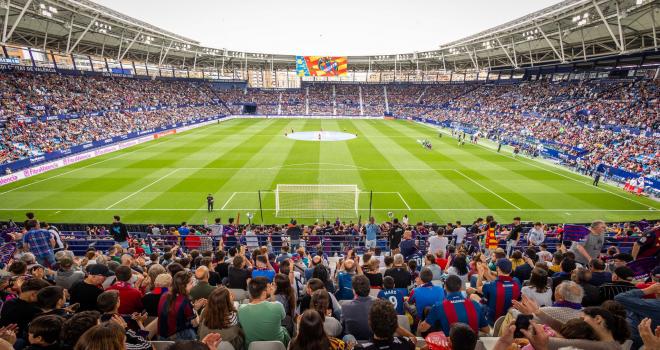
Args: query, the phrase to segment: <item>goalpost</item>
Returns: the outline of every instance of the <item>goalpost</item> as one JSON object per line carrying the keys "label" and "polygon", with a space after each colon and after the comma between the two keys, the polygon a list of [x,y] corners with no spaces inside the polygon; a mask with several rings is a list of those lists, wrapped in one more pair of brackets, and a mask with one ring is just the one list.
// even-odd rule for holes
{"label": "goalpost", "polygon": [[333,219],[337,217],[342,218],[358,218],[359,188],[355,185],[338,184],[332,185],[296,184],[278,184],[274,192],[275,196],[276,216],[279,217],[302,218]]}

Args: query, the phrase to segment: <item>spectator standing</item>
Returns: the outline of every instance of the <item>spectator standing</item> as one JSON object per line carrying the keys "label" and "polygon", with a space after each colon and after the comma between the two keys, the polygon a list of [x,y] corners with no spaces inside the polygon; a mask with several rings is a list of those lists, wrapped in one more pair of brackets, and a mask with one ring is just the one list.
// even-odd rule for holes
{"label": "spectator standing", "polygon": [[389,232],[388,236],[391,253],[393,255],[399,253],[399,247],[401,240],[403,236],[404,230],[403,226],[400,224],[397,218],[394,218],[391,226]]}
{"label": "spectator standing", "polygon": [[56,262],[53,248],[55,245],[55,240],[53,236],[49,231],[41,229],[38,220],[28,220],[26,228],[27,231],[23,236],[22,240],[24,245],[26,245],[30,251],[35,257],[38,263],[49,268],[54,267]]}
{"label": "spectator standing", "polygon": [[429,250],[430,254],[436,255],[440,252],[445,252],[449,241],[447,237],[444,236],[443,230],[439,230],[436,234],[432,235],[428,238]]}
{"label": "spectator standing", "polygon": [[575,255],[575,260],[586,267],[591,260],[599,257],[604,245],[605,239],[604,235],[607,229],[605,222],[599,220],[591,223],[590,232],[581,242],[573,242],[570,249]]}
{"label": "spectator standing", "polygon": [[516,246],[522,234],[522,228],[521,221],[520,217],[514,217],[512,225],[513,226],[506,238],[506,252],[507,256],[511,256],[512,251]]}
{"label": "spectator standing", "polygon": [[126,225],[122,223],[119,216],[115,215],[113,218],[113,222],[110,227],[110,233],[112,236],[114,241],[119,244],[122,248],[126,249],[130,246],[128,240],[130,237]]}
{"label": "spectator standing", "polygon": [[543,224],[540,222],[536,222],[533,226],[528,233],[527,237],[528,243],[530,246],[538,248],[544,242],[545,238],[545,232]]}
{"label": "spectator standing", "polygon": [[367,250],[376,248],[377,244],[377,240],[378,236],[381,232],[380,226],[375,223],[375,218],[370,216],[369,221],[365,228],[366,233],[365,248]]}

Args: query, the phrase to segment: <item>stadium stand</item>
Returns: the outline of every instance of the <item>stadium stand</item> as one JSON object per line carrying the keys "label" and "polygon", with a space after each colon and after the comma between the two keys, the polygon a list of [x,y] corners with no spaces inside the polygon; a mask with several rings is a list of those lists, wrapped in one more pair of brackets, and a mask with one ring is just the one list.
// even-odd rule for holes
{"label": "stadium stand", "polygon": [[[0,221],[0,350],[131,350],[135,349],[302,350],[386,349],[397,350],[550,350],[559,349],[612,350],[660,350],[660,222],[653,207],[648,221],[540,223],[517,217],[508,222],[496,222],[487,209],[471,223],[412,223],[391,213],[386,221],[365,223],[348,221],[252,225],[228,223],[204,224],[124,224],[118,215],[108,224],[45,223],[36,211],[27,213],[25,222]],[[48,155],[60,157],[121,137],[159,136],[158,132],[237,115],[346,118],[369,117],[406,119],[439,127],[440,132],[475,143],[484,138],[532,158],[546,157],[576,172],[626,183],[626,190],[658,198],[658,188],[625,182],[642,177],[657,184],[660,168],[660,60],[656,30],[657,0],[569,0],[429,52],[350,57],[347,77],[297,77],[296,56],[241,52],[203,47],[197,42],[85,0],[30,1],[0,1],[4,19],[0,76],[0,168],[10,174],[45,162]],[[123,32],[107,34],[111,23]]]}

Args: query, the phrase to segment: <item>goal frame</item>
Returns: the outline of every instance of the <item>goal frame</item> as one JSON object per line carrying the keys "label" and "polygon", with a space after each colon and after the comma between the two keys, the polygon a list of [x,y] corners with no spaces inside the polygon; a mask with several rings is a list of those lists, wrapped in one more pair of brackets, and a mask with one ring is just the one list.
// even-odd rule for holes
{"label": "goal frame", "polygon": [[[275,195],[275,217],[279,217],[282,211],[290,210],[291,211],[308,211],[312,212],[314,211],[323,212],[324,210],[331,211],[349,211],[354,212],[355,217],[358,218],[359,204],[359,196],[361,191],[356,184],[277,184],[275,190],[273,191]],[[313,208],[281,208],[280,195],[282,193],[294,193],[327,194],[346,194],[353,193],[353,208],[321,208],[317,209]],[[323,188],[328,190],[320,191],[296,191],[288,192],[284,189],[288,187],[295,188],[300,188],[307,187],[311,189],[315,188],[319,189]],[[301,218],[307,217],[309,215],[303,215]],[[319,216],[317,215],[313,215],[308,217]],[[348,190],[341,191],[342,188]],[[336,188],[336,191],[331,190]],[[322,214],[321,216],[326,216]]]}

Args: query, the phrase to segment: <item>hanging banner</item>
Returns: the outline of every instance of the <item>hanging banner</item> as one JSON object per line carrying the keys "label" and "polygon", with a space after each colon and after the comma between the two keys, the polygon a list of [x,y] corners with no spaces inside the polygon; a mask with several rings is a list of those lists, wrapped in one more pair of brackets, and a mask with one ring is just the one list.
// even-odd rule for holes
{"label": "hanging banner", "polygon": [[334,57],[336,56],[296,56],[296,69],[299,76],[342,76],[347,74],[348,59],[344,56]]}

